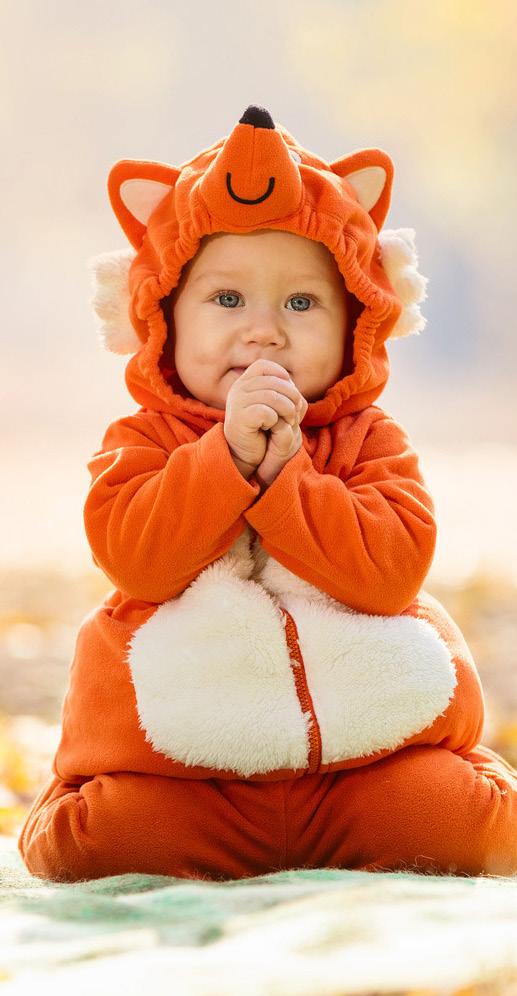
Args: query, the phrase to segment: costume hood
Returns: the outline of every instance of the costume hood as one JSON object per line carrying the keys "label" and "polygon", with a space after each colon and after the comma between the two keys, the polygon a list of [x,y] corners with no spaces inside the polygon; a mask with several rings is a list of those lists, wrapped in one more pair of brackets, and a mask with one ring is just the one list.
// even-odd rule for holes
{"label": "costume hood", "polygon": [[323,243],[334,256],[352,304],[348,352],[340,380],[328,388],[323,398],[309,403],[302,426],[322,426],[371,405],[382,392],[390,371],[385,340],[418,333],[426,324],[417,304],[425,298],[427,280],[418,271],[413,229],[381,231],[389,207],[393,178],[393,163],[387,153],[377,148],[359,150],[329,163],[302,147],[282,125],[274,123],[268,111],[251,104],[229,134],[178,167],[152,161],[120,160],[109,172],[108,189],[113,211],[133,248],[103,254],[90,261],[96,285],[93,306],[100,320],[99,333],[103,346],[117,353],[134,353],[126,366],[126,383],[133,398],[144,408],[168,412],[205,430],[226,415],[191,396],[170,362],[167,369],[163,350],[167,337],[166,300],[177,285],[184,265],[195,256],[203,236],[219,232],[245,233],[259,229],[283,230]]}

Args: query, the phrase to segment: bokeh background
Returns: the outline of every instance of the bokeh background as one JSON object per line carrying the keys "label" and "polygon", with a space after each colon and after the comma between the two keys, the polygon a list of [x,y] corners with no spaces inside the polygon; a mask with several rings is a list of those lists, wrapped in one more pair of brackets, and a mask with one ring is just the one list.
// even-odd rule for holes
{"label": "bokeh background", "polygon": [[98,253],[128,246],[108,204],[105,177],[119,158],[155,159],[178,165],[229,132],[249,103],[261,104],[304,145],[329,161],[364,146],[385,148],[395,163],[395,183],[386,228],[414,227],[421,271],[429,280],[423,333],[390,343],[391,378],[378,402],[404,425],[421,456],[421,466],[435,500],[439,532],[435,558],[424,587],[439,598],[464,631],[481,674],[487,702],[486,742],[517,763],[517,430],[515,225],[517,140],[517,6],[510,0],[436,0],[415,4],[407,0],[223,0],[111,1],[4,0],[0,8],[0,119],[2,135],[2,339],[0,551],[0,829],[9,832],[45,777],[58,736],[61,705],[79,622],[112,587],[93,562],[83,529],[82,510],[89,483],[86,465],[110,421],[137,410],[124,385],[125,358],[102,351],[96,335],[87,262]]}

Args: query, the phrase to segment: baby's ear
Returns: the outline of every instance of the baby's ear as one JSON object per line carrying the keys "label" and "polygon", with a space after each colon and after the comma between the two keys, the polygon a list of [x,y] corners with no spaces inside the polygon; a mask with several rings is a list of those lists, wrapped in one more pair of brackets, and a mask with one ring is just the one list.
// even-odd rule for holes
{"label": "baby's ear", "polygon": [[369,213],[377,228],[380,232],[389,209],[394,171],[393,162],[387,153],[379,149],[362,149],[330,164],[334,173],[346,181],[352,188],[356,198],[364,209]]}
{"label": "baby's ear", "polygon": [[160,163],[149,161],[120,160],[112,168],[108,177],[108,193],[113,210],[123,230],[131,243],[137,250],[140,246],[146,231],[149,218],[157,206],[174,187],[180,173],[179,169]]}

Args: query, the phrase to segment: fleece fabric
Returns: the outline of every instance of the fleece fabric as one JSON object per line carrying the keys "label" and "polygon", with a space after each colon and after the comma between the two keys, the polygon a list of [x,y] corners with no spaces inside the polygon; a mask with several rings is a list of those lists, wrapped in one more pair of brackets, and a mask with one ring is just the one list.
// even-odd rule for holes
{"label": "fleece fabric", "polygon": [[[236,822],[235,848],[247,847],[239,830],[239,799],[253,795],[253,832],[267,840],[268,861],[282,860],[266,803],[286,783],[298,782],[310,799],[336,785],[328,819],[343,819],[338,786],[370,785],[371,816],[360,818],[351,850],[319,849],[309,832],[300,854],[359,868],[407,859],[412,848],[443,865],[449,848],[453,866],[475,874],[489,867],[517,870],[517,774],[499,758],[485,776],[473,763],[483,730],[484,698],[475,664],[461,632],[440,603],[422,589],[437,541],[433,502],[406,430],[375,403],[389,377],[387,338],[416,333],[422,326],[418,306],[423,290],[410,229],[379,236],[389,207],[393,173],[391,158],[379,149],[360,150],[329,164],[305,149],[264,110],[250,106],[229,135],[178,168],[159,163],[123,160],[114,166],[107,181],[111,203],[133,249],[101,257],[96,266],[100,288],[96,301],[106,348],[131,353],[125,380],[139,411],[111,423],[88,465],[92,478],[84,509],[85,528],[94,561],[112,581],[115,590],[80,625],[62,717],[62,733],[48,789],[40,795],[19,841],[22,855],[35,874],[56,876],[63,861],[68,873],[109,874],[109,869],[159,871],[161,854],[168,874],[194,874],[197,862],[194,823],[182,818],[191,859],[169,857],[141,831],[132,848],[119,822],[135,827],[134,805],[144,807],[151,836],[169,795],[181,809],[191,797],[208,819],[202,854],[213,839],[208,784],[236,796],[224,818]],[[224,412],[190,396],[175,370],[167,325],[167,302],[186,262],[195,256],[204,235],[220,231],[242,233],[262,228],[278,229],[323,242],[334,256],[354,305],[352,349],[339,380],[309,406],[301,425],[303,444],[265,492],[253,476],[246,480],[235,466],[224,433]],[[362,848],[379,816],[388,827],[383,774],[392,767],[410,797],[411,829],[407,845]],[[449,803],[435,819],[419,801],[415,779],[430,785],[434,777],[456,797],[458,788],[467,793],[470,823],[455,822],[464,857],[452,843],[454,812]],[[237,876],[262,866],[239,851],[229,866]],[[489,841],[486,828],[498,811],[499,832]],[[217,876],[216,844],[205,868]],[[478,778],[489,778],[490,804]]]}

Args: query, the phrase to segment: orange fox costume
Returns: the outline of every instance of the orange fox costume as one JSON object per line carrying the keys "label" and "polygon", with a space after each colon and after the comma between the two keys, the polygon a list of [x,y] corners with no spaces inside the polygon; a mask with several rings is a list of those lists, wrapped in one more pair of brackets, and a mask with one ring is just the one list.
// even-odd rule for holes
{"label": "orange fox costume", "polygon": [[[375,402],[389,377],[386,339],[416,333],[425,323],[418,308],[427,282],[418,272],[413,230],[381,231],[389,206],[394,167],[386,152],[362,149],[330,164],[307,151],[263,109],[250,105],[231,133],[178,168],[155,162],[119,161],[111,171],[108,184],[112,207],[133,248],[96,258],[96,304],[106,348],[133,355],[126,366],[126,383],[140,410],[111,424],[88,465],[92,478],[84,509],[85,528],[94,558],[116,588],[80,625],[62,717],[62,734],[49,781],[34,803],[19,837],[20,853],[32,874],[65,882],[133,871],[215,879],[245,877],[285,868],[332,866],[368,870],[417,869],[449,873],[510,875],[517,872],[517,771],[480,742],[484,719],[483,692],[471,654],[459,629],[438,601],[421,589],[433,557],[436,535],[433,504],[406,432]],[[244,479],[232,460],[223,430],[225,413],[192,397],[165,358],[165,303],[205,234],[250,231],[261,228],[283,230],[321,242],[332,252],[357,308],[348,368],[322,399],[310,403],[302,423],[303,445],[263,494],[255,478]]]}

